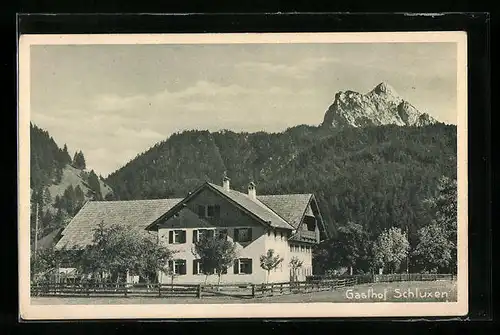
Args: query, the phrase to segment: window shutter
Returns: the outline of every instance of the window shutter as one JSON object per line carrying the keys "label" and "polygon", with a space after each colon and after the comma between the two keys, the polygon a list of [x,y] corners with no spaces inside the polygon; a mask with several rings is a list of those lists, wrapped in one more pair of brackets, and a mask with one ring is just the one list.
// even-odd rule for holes
{"label": "window shutter", "polygon": [[249,268],[248,273],[248,274],[252,274],[252,261],[254,260],[250,259],[249,260],[249,265],[248,270]]}
{"label": "window shutter", "polygon": [[200,217],[204,217],[205,215],[205,207],[202,205],[198,205],[198,216]]}
{"label": "window shutter", "polygon": [[195,260],[197,259],[193,260],[193,274],[196,275],[198,274],[198,264],[199,260]]}
{"label": "window shutter", "polygon": [[186,275],[186,262],[185,260],[181,260],[180,263],[180,271],[179,271],[181,275]]}
{"label": "window shutter", "polygon": [[171,271],[173,271],[173,260],[169,260],[168,263],[168,269]]}
{"label": "window shutter", "polygon": [[236,228],[234,230],[234,240],[235,242],[239,242],[239,230],[240,229]]}
{"label": "window shutter", "polygon": [[169,244],[172,244],[173,242],[173,231],[169,231]]}
{"label": "window shutter", "polygon": [[181,239],[180,243],[186,243],[186,231],[184,230],[182,231],[181,232],[180,241]]}
{"label": "window shutter", "polygon": [[198,238],[198,230],[193,230],[193,243],[197,242]]}
{"label": "window shutter", "polygon": [[252,228],[249,228],[248,231],[248,241],[252,241],[253,240],[252,237]]}
{"label": "window shutter", "polygon": [[240,260],[236,259],[234,261],[234,267],[233,265],[234,273],[235,274],[239,274],[239,261]]}

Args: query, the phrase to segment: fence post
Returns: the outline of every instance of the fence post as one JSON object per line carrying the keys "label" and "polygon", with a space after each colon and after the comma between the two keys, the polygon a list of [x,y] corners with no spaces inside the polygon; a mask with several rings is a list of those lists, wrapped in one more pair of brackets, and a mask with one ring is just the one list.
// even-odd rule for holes
{"label": "fence post", "polygon": [[251,284],[251,290],[252,298],[255,298],[255,284]]}
{"label": "fence post", "polygon": [[161,289],[162,285],[159,281],[158,283],[158,296],[161,297]]}
{"label": "fence post", "polygon": [[271,284],[271,295],[274,295],[274,284]]}
{"label": "fence post", "polygon": [[124,292],[126,298],[128,295],[128,288],[127,283],[124,283]]}
{"label": "fence post", "polygon": [[280,294],[283,294],[283,283],[280,283]]}
{"label": "fence post", "polygon": [[197,289],[197,297],[200,298],[202,297],[202,285],[200,284],[198,284]]}

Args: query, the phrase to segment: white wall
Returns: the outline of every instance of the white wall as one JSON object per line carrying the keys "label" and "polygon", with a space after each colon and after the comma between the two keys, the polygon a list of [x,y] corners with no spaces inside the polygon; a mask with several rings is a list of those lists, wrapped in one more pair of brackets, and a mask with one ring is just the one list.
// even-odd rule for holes
{"label": "white wall", "polygon": [[266,233],[265,240],[265,250],[261,253],[263,254],[267,253],[267,250],[272,249],[274,250],[276,254],[283,258],[283,261],[277,269],[270,271],[269,282],[288,282],[290,279],[290,272],[289,263],[291,258],[289,250],[288,237],[283,231],[281,236],[279,230],[275,236],[274,232]]}
{"label": "white wall", "polygon": [[[289,256],[291,260],[292,257],[297,257],[299,260],[303,262],[302,267],[298,269],[297,274],[297,280],[299,281],[303,281],[305,280],[307,276],[312,275],[312,248],[307,249],[303,251],[302,250],[297,252],[294,248],[293,251],[289,252]],[[299,244],[294,244],[297,245]]]}
{"label": "white wall", "polygon": [[[242,243],[236,242],[236,250],[238,258],[252,258],[252,274],[234,274],[233,265],[229,267],[227,273],[221,276],[221,283],[260,283],[265,282],[266,274],[264,270],[260,267],[259,259],[260,255],[264,253],[266,236],[264,231],[264,227],[252,227],[252,231],[253,241],[249,243]],[[186,231],[186,243],[180,244],[168,244],[168,233],[170,229],[160,228],[158,234],[160,243],[164,243],[171,250],[175,252],[173,258],[186,260],[186,275],[179,275],[174,278],[174,283],[194,283],[204,283],[206,276],[203,274],[193,274],[193,260],[199,258],[194,254],[193,235],[194,228],[178,228]],[[172,277],[163,275],[159,276],[162,283],[171,283]],[[210,275],[207,279],[207,283],[217,283],[218,279],[217,275]],[[250,227],[221,227],[218,229],[250,228]],[[232,241],[232,234],[229,232],[228,240]]]}

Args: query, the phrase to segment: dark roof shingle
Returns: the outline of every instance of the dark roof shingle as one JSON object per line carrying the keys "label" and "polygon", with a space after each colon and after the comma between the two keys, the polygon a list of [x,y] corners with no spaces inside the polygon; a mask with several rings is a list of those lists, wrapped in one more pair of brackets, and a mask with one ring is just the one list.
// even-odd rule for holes
{"label": "dark roof shingle", "polygon": [[155,220],[183,199],[156,199],[154,200],[107,201],[88,201],[66,227],[62,233],[62,236],[56,245],[56,248],[69,247],[84,247],[92,242],[94,230],[102,220],[107,225],[117,224],[126,225],[132,229],[142,230],[150,223]]}
{"label": "dark roof shingle", "polygon": [[[142,230],[155,221],[184,199],[176,199],[135,200],[125,201],[88,201],[65,228],[60,239],[56,244],[56,248],[69,247],[84,247],[92,242],[94,230],[101,221],[108,225],[115,224],[126,225],[133,229]],[[297,229],[313,194],[264,195],[258,195],[256,200],[251,199],[247,194],[234,190],[227,191],[218,184],[206,183],[212,188],[219,192],[260,219],[273,227],[291,229]]]}
{"label": "dark roof shingle", "polygon": [[209,183],[209,185],[235,202],[239,205],[243,207],[258,217],[265,222],[267,222],[273,227],[281,228],[294,229],[288,222],[271,208],[270,208],[265,204],[261,202],[259,197],[255,200],[252,199],[247,195],[238,191],[232,190],[227,191],[221,186]]}
{"label": "dark roof shingle", "polygon": [[287,221],[291,225],[295,228],[298,228],[299,225],[311,198],[313,194],[288,194],[284,195],[262,195],[257,197],[261,202],[270,208]]}

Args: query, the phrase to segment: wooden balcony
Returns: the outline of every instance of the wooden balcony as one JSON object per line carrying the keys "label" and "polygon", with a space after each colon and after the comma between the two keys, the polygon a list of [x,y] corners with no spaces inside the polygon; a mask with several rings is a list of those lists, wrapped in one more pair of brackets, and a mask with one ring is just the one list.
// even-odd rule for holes
{"label": "wooden balcony", "polygon": [[319,242],[319,240],[316,232],[314,231],[299,230],[293,237],[293,240],[308,242]]}

